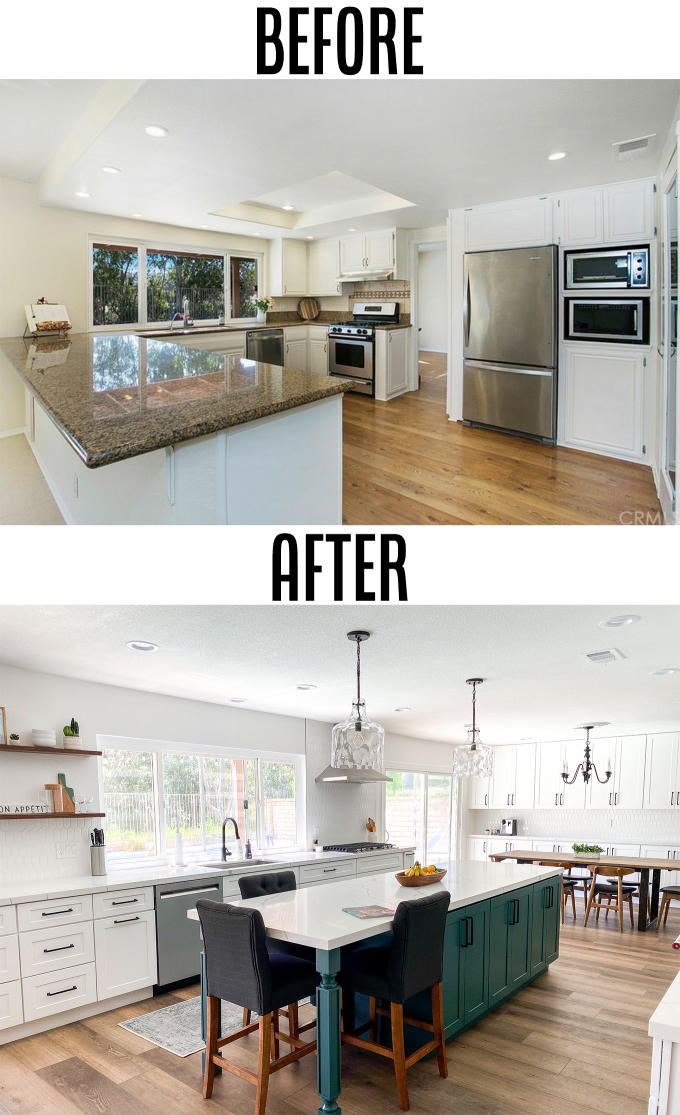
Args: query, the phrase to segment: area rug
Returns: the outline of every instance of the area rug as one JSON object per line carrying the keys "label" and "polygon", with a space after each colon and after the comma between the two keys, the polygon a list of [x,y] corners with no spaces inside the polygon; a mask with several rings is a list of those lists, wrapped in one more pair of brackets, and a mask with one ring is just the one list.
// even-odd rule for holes
{"label": "area rug", "polygon": [[[121,1027],[180,1057],[186,1057],[204,1048],[204,1043],[201,1037],[201,1014],[200,995],[196,997],[120,1023]],[[222,1036],[242,1027],[243,1012],[242,1008],[226,1001],[222,1001]],[[251,1022],[257,1021],[257,1014],[252,1011]],[[311,1000],[300,1000],[301,1005]]]}

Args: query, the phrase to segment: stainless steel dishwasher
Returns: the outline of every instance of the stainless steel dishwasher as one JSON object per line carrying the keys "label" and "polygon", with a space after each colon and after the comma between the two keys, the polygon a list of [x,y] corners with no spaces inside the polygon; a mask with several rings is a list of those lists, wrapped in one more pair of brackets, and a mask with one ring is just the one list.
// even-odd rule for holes
{"label": "stainless steel dishwasher", "polygon": [[158,983],[160,987],[198,977],[200,972],[200,955],[202,948],[199,923],[188,919],[187,912],[195,907],[196,901],[202,898],[222,902],[222,877],[211,876],[203,880],[180,880],[155,886],[157,935]]}
{"label": "stainless steel dishwasher", "polygon": [[267,363],[282,367],[284,366],[284,332],[282,328],[268,328],[255,331],[247,331],[246,336],[246,357],[260,362]]}

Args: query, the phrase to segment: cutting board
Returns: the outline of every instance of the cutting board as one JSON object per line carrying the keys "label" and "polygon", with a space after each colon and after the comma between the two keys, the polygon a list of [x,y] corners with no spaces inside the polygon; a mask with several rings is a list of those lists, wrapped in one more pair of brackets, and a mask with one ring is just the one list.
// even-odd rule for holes
{"label": "cutting board", "polygon": [[320,310],[320,306],[317,300],[313,298],[303,298],[298,305],[298,314],[303,320],[310,321],[315,319],[319,314]]}

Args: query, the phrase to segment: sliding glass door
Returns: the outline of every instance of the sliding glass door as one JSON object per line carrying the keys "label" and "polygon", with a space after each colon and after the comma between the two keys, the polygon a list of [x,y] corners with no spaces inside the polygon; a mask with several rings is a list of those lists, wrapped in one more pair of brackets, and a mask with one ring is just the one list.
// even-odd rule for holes
{"label": "sliding glass door", "polygon": [[431,773],[387,770],[387,775],[394,780],[386,785],[385,826],[390,843],[401,845],[416,845],[416,858],[423,864],[441,862],[455,858],[456,810],[457,781],[450,775]]}

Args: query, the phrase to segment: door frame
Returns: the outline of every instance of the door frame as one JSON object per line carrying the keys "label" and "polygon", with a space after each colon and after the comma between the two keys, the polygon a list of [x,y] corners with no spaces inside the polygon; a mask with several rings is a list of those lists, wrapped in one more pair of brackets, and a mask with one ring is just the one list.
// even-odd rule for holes
{"label": "door frame", "polygon": [[663,283],[659,311],[660,323],[663,323],[663,334],[660,338],[662,348],[657,350],[661,358],[661,382],[659,424],[659,461],[658,492],[665,523],[669,525],[680,524],[680,501],[677,494],[677,463],[680,444],[680,401],[678,363],[676,358],[676,444],[675,449],[676,471],[676,483],[674,492],[668,474],[668,449],[666,440],[668,391],[668,366],[670,355],[670,316],[664,304],[670,292],[670,277],[669,256],[666,249],[668,241],[668,218],[667,197],[675,181],[677,194],[678,220],[680,225],[680,168],[678,156],[677,144],[661,177],[660,199],[661,203],[660,223],[661,227],[661,267],[663,271]]}
{"label": "door frame", "polygon": [[446,237],[426,237],[411,241],[411,320],[412,330],[411,351],[412,355],[411,364],[411,380],[408,390],[413,391],[419,390],[419,345],[418,302],[419,297],[418,284],[418,259],[419,251],[422,246],[437,245],[446,252],[447,290],[446,306],[447,344],[446,352],[447,360],[447,387],[446,396],[447,400],[446,409],[448,417],[448,379],[450,367],[450,315],[451,311],[450,282],[449,274],[450,264],[448,241]]}

